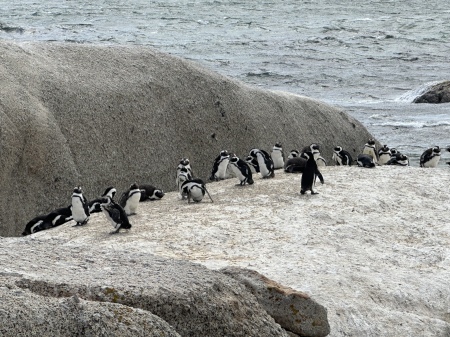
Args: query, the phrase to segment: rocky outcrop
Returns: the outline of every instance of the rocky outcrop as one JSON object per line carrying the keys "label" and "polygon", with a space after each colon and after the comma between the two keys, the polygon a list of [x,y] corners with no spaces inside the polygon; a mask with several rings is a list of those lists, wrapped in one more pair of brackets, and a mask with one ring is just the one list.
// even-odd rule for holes
{"label": "rocky outcrop", "polygon": [[[234,279],[216,271],[185,261],[164,258],[140,251],[121,250],[119,245],[111,249],[100,249],[93,246],[76,245],[52,238],[50,231],[42,236],[46,239],[41,240],[30,237],[3,239],[0,249],[0,265],[8,267],[1,270],[2,286],[0,290],[0,331],[3,336],[13,336],[33,332],[40,336],[57,336],[66,331],[65,336],[78,335],[83,331],[88,335],[179,336],[239,336],[246,337],[274,336],[287,337],[286,333],[259,304],[255,297]],[[17,326],[17,330],[7,328]]]}
{"label": "rocky outcrop", "polygon": [[442,81],[444,82],[431,83],[422,88],[419,95],[413,100],[413,103],[430,103],[435,104],[442,103],[446,103],[450,102],[450,81]]}
{"label": "rocky outcrop", "polygon": [[19,43],[0,41],[0,82],[2,86],[0,93],[0,174],[2,178],[0,182],[0,236],[18,235],[30,219],[58,208],[67,206],[74,186],[81,186],[89,199],[99,196],[107,186],[114,186],[121,192],[134,182],[155,185],[167,191],[175,189],[174,177],[175,169],[181,157],[188,157],[197,175],[205,180],[209,177],[213,160],[223,148],[242,156],[247,155],[249,150],[256,147],[269,150],[275,142],[281,142],[287,149],[300,148],[313,142],[321,143],[323,156],[331,158],[332,149],[337,143],[354,154],[371,136],[361,124],[341,110],[315,100],[291,94],[261,90],[212,72],[193,63],[146,47],[101,46],[51,43]]}
{"label": "rocky outcrop", "polygon": [[235,267],[227,267],[220,270],[224,273],[232,277],[243,284],[258,300],[263,307],[283,328],[300,336],[322,337],[327,336],[330,332],[330,328],[327,316],[327,312],[326,308],[316,302],[306,294],[281,285],[255,271],[247,269]]}

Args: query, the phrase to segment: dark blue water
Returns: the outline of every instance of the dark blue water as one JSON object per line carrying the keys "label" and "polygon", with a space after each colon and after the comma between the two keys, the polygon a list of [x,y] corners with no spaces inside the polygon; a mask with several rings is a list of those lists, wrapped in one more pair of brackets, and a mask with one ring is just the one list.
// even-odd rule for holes
{"label": "dark blue water", "polygon": [[[286,91],[318,99],[343,108],[362,122],[381,142],[397,148],[410,156],[414,166],[423,150],[432,145],[446,146],[450,144],[450,105],[412,104],[403,98],[425,83],[450,79],[450,64],[447,59],[450,48],[450,10],[446,1],[339,1],[335,0],[311,1],[145,1],[141,0],[119,1],[96,0],[92,1],[0,1],[0,38],[22,41],[64,41],[79,43],[148,45],[178,56],[194,60],[213,70],[262,88]],[[450,154],[440,162],[450,161]]]}

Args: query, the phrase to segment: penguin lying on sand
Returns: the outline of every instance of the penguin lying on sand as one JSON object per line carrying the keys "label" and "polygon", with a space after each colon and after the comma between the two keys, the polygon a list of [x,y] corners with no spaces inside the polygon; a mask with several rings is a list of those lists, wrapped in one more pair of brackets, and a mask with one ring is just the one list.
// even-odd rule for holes
{"label": "penguin lying on sand", "polygon": [[163,198],[165,194],[163,190],[159,189],[158,189],[154,186],[146,184],[142,184],[139,186],[141,193],[140,200],[141,202],[147,200],[159,200]]}
{"label": "penguin lying on sand", "polygon": [[357,162],[358,166],[368,168],[374,168],[376,165],[374,159],[371,155],[367,154],[359,154],[357,158]]}
{"label": "penguin lying on sand", "polygon": [[409,160],[407,156],[398,152],[397,152],[395,156],[392,156],[390,160],[386,163],[386,165],[390,165],[405,166],[409,166]]}
{"label": "penguin lying on sand", "polygon": [[34,218],[27,223],[23,232],[22,235],[27,235],[51,228],[59,226],[67,222],[72,220],[72,213],[71,206],[66,207],[57,209],[46,215],[42,215]]}

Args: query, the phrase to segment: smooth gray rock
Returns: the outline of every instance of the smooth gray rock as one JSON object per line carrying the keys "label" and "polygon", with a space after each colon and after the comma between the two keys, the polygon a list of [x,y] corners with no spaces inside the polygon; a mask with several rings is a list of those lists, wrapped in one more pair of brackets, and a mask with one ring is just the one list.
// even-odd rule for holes
{"label": "smooth gray rock", "polygon": [[[39,336],[52,336],[58,333],[66,320],[74,330],[80,324],[96,336],[97,332],[113,334],[122,329],[119,323],[130,322],[129,329],[136,329],[140,333],[152,336],[153,330],[157,328],[168,336],[176,336],[175,332],[182,336],[208,336],[213,337],[238,336],[247,337],[274,336],[287,337],[286,333],[260,305],[255,297],[234,279],[221,273],[190,262],[163,258],[138,250],[122,250],[119,245],[107,249],[73,243],[51,237],[51,233],[43,233],[43,239],[35,239],[31,237],[3,239],[0,249],[0,276],[6,280],[1,284],[14,283],[14,288],[0,287],[0,298],[14,296],[18,292],[30,300],[10,301],[0,301],[0,326],[3,321],[11,321],[15,324],[30,326],[44,324],[46,314],[51,315],[57,306],[65,306],[64,314],[59,314],[52,320],[54,327],[47,331],[42,327],[35,328],[43,333]],[[85,301],[81,308],[68,300],[62,299],[74,297]],[[90,313],[98,312],[98,323],[92,322]],[[148,322],[146,326],[140,325],[143,320]],[[111,330],[105,329],[105,325],[111,325]]]}
{"label": "smooth gray rock", "polygon": [[242,156],[255,147],[270,150],[277,141],[287,148],[300,148],[313,142],[320,143],[323,156],[331,158],[332,148],[338,144],[355,154],[371,136],[361,124],[339,109],[315,100],[291,94],[257,89],[213,72],[194,63],[145,47],[104,46],[52,43],[18,43],[0,40],[0,80],[2,87],[0,94],[0,174],[2,178],[0,182],[0,235],[6,236],[19,235],[28,221],[34,217],[68,205],[73,187],[80,185],[88,199],[98,197],[107,186],[115,186],[120,194],[133,182],[157,185],[167,192],[176,188],[174,180],[175,170],[181,157],[188,157],[198,177],[207,180],[211,170],[213,160],[223,148]]}
{"label": "smooth gray rock", "polygon": [[312,299],[306,294],[288,287],[283,286],[274,281],[267,278],[256,271],[237,267],[228,267],[221,269],[221,272],[234,278],[246,286],[249,291],[257,298],[259,302],[265,309],[283,328],[300,336],[311,337],[322,337],[327,336],[330,332],[330,326],[328,321],[326,308],[321,305]]}

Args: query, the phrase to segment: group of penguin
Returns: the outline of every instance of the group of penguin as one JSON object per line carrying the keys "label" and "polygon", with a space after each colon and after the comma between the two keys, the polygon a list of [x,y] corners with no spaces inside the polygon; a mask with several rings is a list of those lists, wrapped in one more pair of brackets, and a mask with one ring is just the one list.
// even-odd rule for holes
{"label": "group of penguin", "polygon": [[[283,169],[287,173],[302,172],[300,193],[304,194],[309,191],[313,194],[318,194],[313,190],[317,177],[323,185],[324,179],[319,168],[328,165],[320,152],[320,146],[314,143],[300,150],[291,150],[286,159],[281,144],[276,142],[270,154],[264,150],[255,148],[251,150],[245,160],[223,149],[215,159],[209,180],[216,181],[233,177],[238,178],[240,186],[250,185],[254,183],[253,176],[258,173],[265,179],[275,177],[275,169]],[[115,229],[112,233],[117,233],[122,229],[130,229],[129,216],[135,214],[140,201],[149,200],[160,200],[164,195],[164,191],[151,185],[138,185],[134,183],[122,195],[118,203],[113,200],[117,190],[113,187],[108,187],[99,198],[88,201],[82,193],[81,186],[73,189],[71,206],[57,209],[48,214],[36,217],[27,223],[22,235],[27,235],[58,226],[72,220],[76,222],[75,226],[84,226],[89,220],[91,214],[102,212]],[[355,163],[361,167],[372,168],[378,165],[388,165],[409,166],[409,160],[407,156],[386,145],[377,150],[376,142],[370,138],[364,146],[361,154],[354,160],[349,152],[338,146],[334,147],[332,159],[337,166],[349,166]],[[195,177],[189,159],[182,157],[176,170],[176,185],[178,189],[180,198],[196,202],[200,202],[206,194],[212,203],[213,201],[203,180]],[[440,146],[434,146],[424,151],[420,158],[420,167],[437,167],[441,154]],[[450,152],[450,146],[446,150]]]}
{"label": "group of penguin", "polygon": [[27,223],[22,235],[29,235],[44,230],[59,226],[65,223],[73,220],[76,226],[82,226],[87,224],[92,214],[102,212],[115,229],[112,233],[117,233],[122,229],[131,229],[131,225],[128,217],[136,213],[139,202],[147,200],[160,200],[164,195],[164,191],[153,186],[145,184],[139,186],[134,182],[127,191],[123,192],[118,203],[114,201],[114,197],[117,191],[114,187],[107,187],[101,197],[88,201],[83,194],[81,187],[75,187],[71,197],[71,203],[69,206],[57,209],[47,214],[35,217]]}

